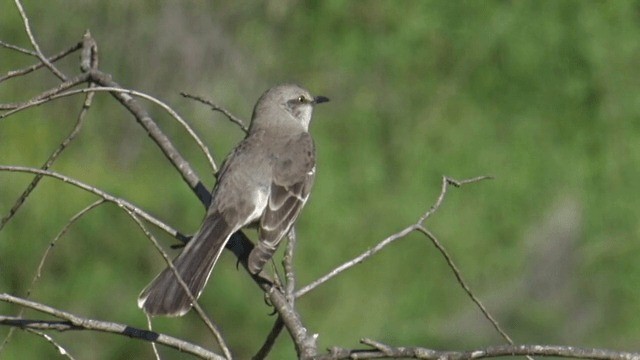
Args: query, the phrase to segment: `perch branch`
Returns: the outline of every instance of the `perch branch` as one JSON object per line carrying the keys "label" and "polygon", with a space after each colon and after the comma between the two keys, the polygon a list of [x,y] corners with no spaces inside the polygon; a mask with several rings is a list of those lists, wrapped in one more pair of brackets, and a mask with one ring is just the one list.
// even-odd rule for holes
{"label": "perch branch", "polygon": [[0,325],[13,326],[25,329],[66,331],[73,330],[87,330],[110,333],[120,335],[124,335],[138,340],[151,341],[191,354],[207,359],[223,360],[224,358],[210,351],[192,343],[167,335],[142,329],[131,327],[127,325],[113,322],[103,321],[81,317],[46,305],[7,294],[0,294],[0,301],[14,304],[35,310],[42,313],[50,315],[66,321],[34,320],[0,316]]}

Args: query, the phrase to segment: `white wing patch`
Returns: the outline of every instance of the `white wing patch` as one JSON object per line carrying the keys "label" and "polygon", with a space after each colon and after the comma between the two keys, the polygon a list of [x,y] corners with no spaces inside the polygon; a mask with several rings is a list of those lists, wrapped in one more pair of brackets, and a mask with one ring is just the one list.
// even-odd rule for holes
{"label": "white wing patch", "polygon": [[242,227],[255,221],[259,219],[262,215],[269,202],[269,193],[268,188],[260,187],[254,191],[252,198],[253,198],[254,208],[253,212],[249,215],[245,224],[240,227]]}

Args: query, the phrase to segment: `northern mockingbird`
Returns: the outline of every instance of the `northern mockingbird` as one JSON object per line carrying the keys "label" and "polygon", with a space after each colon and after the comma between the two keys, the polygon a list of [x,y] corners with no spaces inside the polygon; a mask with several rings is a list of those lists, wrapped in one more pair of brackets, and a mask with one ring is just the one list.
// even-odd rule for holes
{"label": "northern mockingbird", "polygon": [[[313,141],[308,131],[314,105],[329,101],[325,96],[312,97],[308,91],[296,85],[286,84],[268,89],[259,99],[254,108],[248,134],[227,157],[219,172],[217,182],[212,193],[212,201],[200,228],[173,262],[175,268],[195,299],[199,297],[215,264],[231,235],[246,226],[257,225],[259,240],[248,259],[249,271],[255,274],[259,273],[275,251],[283,236],[287,234],[307,200],[315,177],[315,151]],[[143,290],[138,299],[138,306],[151,315],[182,316],[192,307],[192,301],[179,282],[171,268],[167,267]]]}

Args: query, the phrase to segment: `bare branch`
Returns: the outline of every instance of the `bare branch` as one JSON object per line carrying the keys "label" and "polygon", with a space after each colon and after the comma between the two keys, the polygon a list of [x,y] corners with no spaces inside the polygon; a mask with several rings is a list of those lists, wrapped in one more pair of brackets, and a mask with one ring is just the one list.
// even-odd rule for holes
{"label": "bare branch", "polygon": [[231,122],[239,126],[242,131],[246,133],[248,132],[248,128],[243,120],[237,117],[230,112],[226,109],[214,103],[199,96],[193,95],[183,92],[179,93],[184,97],[192,99],[198,101],[207,105],[213,110],[211,111],[216,111],[220,112],[226,116]]}
{"label": "bare branch", "polygon": [[127,201],[109,194],[92,186],[86,184],[74,179],[58,173],[34,168],[15,166],[10,166],[0,165],[0,171],[22,172],[27,173],[40,174],[60,180],[94,194],[105,200],[113,203],[120,207],[130,211],[141,217],[174,237],[182,241],[185,241],[187,237],[163,222],[154,217],[138,207]]}
{"label": "bare branch", "polygon": [[10,110],[0,115],[0,119],[5,118],[15,113],[31,107],[40,105],[49,101],[51,97],[52,97],[59,93],[83,83],[87,82],[90,78],[90,73],[82,73],[71,79],[60,84],[56,87],[43,92],[35,97],[25,102],[19,103],[0,104],[0,110]]}
{"label": "bare branch", "polygon": [[382,240],[372,248],[352,259],[335,268],[325,275],[319,278],[308,285],[300,289],[295,293],[295,297],[300,297],[344,271],[366,260],[390,244],[399,239],[403,238],[412,232],[417,230],[421,227],[423,222],[433,214],[441,205],[445,197],[449,183],[456,184],[459,186],[470,183],[476,182],[491,178],[485,176],[459,181],[444,176],[442,182],[442,189],[436,201],[427,212],[420,217],[417,222],[390,236]]}
{"label": "bare branch", "polygon": [[271,350],[277,338],[281,332],[284,328],[284,324],[281,317],[278,316],[271,330],[267,336],[264,343],[258,351],[252,358],[252,360],[260,360],[265,359]]}
{"label": "bare branch", "polygon": [[19,0],[14,0],[15,3],[22,18],[25,30],[36,53],[36,55],[46,67],[50,69],[53,74],[63,81],[67,80],[65,75],[60,71],[51,63],[48,60],[43,54],[31,30],[28,17],[27,17],[21,4]]}
{"label": "bare branch", "polygon": [[[37,56],[36,52],[20,47],[16,45],[10,44],[0,40],[0,46],[28,55],[35,57],[37,57]],[[39,62],[40,66],[44,66],[41,62],[40,64]]]}
{"label": "bare branch", "polygon": [[34,334],[39,336],[43,338],[48,342],[55,347],[58,352],[69,359],[74,360],[74,357],[62,346],[58,343],[49,335],[34,329],[25,329],[26,331]]}
{"label": "bare branch", "polygon": [[[42,256],[36,272],[26,293],[26,298],[29,298],[36,282],[40,279],[42,269],[49,254],[57,242],[68,230],[71,226],[73,224],[83,216],[96,207],[104,203],[105,199],[101,199],[86,207],[74,216],[69,221],[50,243],[44,252]],[[0,345],[0,352],[12,337],[15,328],[11,328],[6,337],[5,337]],[[25,308],[21,308],[17,316],[18,318],[22,316]]]}
{"label": "bare branch", "polygon": [[315,360],[366,359],[381,359],[379,358],[442,360],[469,360],[510,356],[551,356],[582,359],[623,360],[640,360],[640,353],[624,352],[603,349],[581,348],[569,346],[541,345],[508,345],[494,346],[482,349],[463,351],[442,351],[419,347],[394,347],[369,339],[362,339],[361,343],[371,346],[374,350],[366,349],[346,349],[335,347],[330,349],[328,354],[318,356]]}
{"label": "bare branch", "polygon": [[295,226],[292,226],[287,236],[288,238],[287,245],[285,251],[285,255],[283,259],[283,266],[285,274],[286,284],[285,291],[285,295],[289,303],[294,307],[295,295],[294,297],[295,287],[296,283],[295,272],[293,268],[293,261],[297,239],[295,228]]}
{"label": "bare branch", "polygon": [[0,294],[0,301],[16,304],[25,307],[47,314],[66,321],[55,321],[39,320],[21,319],[6,317],[0,317],[0,325],[14,326],[26,329],[31,328],[38,330],[55,330],[59,331],[78,330],[87,330],[110,333],[118,335],[124,335],[136,339],[158,343],[202,358],[221,360],[224,358],[210,351],[192,343],[167,335],[142,329],[136,328],[123,324],[112,322],[103,321],[81,317],[43,304],[6,294]]}
{"label": "bare branch", "polygon": [[282,318],[284,324],[291,336],[293,341],[299,358],[306,359],[314,358],[317,354],[317,334],[310,334],[301,321],[300,316],[294,308],[290,306],[283,294],[274,287],[270,286],[267,292],[270,301]]}
{"label": "bare branch", "polygon": [[443,175],[442,180],[441,191],[436,201],[428,211],[419,218],[417,224],[423,224],[441,205],[446,195],[448,189],[448,185],[452,185],[456,187],[460,187],[467,184],[493,179],[493,177],[489,176],[481,176],[469,179],[460,180],[460,181]]}
{"label": "bare branch", "polygon": [[[84,123],[85,117],[91,105],[94,93],[87,93],[83,106],[77,118],[75,126],[67,136],[60,144],[57,149],[53,152],[41,167],[42,170],[48,170],[58,157],[67,147],[80,131]],[[23,192],[10,209],[8,214],[0,219],[0,231],[4,226],[14,216],[25,201],[38,184],[41,179],[42,179],[43,175],[37,174],[32,181]]]}
{"label": "bare branch", "polygon": [[93,87],[91,88],[74,90],[58,94],[51,96],[48,100],[58,99],[57,98],[75,95],[81,93],[109,92],[112,93],[122,93],[143,98],[152,102],[164,109],[167,113],[180,123],[187,132],[194,140],[203,152],[209,162],[214,174],[217,170],[217,167],[213,158],[205,144],[185,120],[167,104],[154,97],[144,93],[132,90],[114,87]]}
{"label": "bare branch", "polygon": [[[130,112],[132,113],[138,122],[147,132],[152,139],[159,147],[163,153],[180,173],[183,178],[200,200],[207,209],[211,201],[211,195],[207,189],[200,180],[196,172],[186,160],[182,156],[144,108],[130,95],[122,92],[112,92],[111,94]],[[122,88],[119,84],[112,80],[110,75],[97,71],[89,71],[91,79],[103,87]]]}
{"label": "bare branch", "polygon": [[513,345],[514,343],[510,336],[503,330],[497,321],[487,310],[480,300],[478,299],[464,280],[461,273],[444,247],[432,233],[422,226],[418,226],[418,230],[428,237],[434,245],[440,252],[442,254],[457,280],[457,281],[469,297],[478,307],[484,316],[492,325],[496,330],[509,344]]}
{"label": "bare branch", "polygon": [[[9,71],[6,75],[0,77],[0,83],[11,78],[17,77],[28,74],[45,66],[41,61],[28,67],[18,70]],[[62,51],[48,58],[49,62],[53,63],[62,58],[74,52],[82,47],[82,42],[78,42],[78,43],[65,50]],[[31,52],[27,50],[0,41],[0,45],[9,48],[22,52],[26,50],[29,55],[36,56],[35,52]]]}

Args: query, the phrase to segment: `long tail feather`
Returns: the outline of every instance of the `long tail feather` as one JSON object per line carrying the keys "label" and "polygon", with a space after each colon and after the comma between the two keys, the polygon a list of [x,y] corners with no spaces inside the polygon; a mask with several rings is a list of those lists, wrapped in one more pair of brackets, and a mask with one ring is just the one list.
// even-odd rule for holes
{"label": "long tail feather", "polygon": [[[199,297],[221,252],[233,231],[220,214],[212,214],[206,218],[200,230],[188,243],[180,255],[176,257],[173,263],[178,273],[195,299]],[[138,306],[150,315],[182,316],[192,308],[192,301],[179,282],[171,268],[167,267],[142,291],[138,299]]]}

